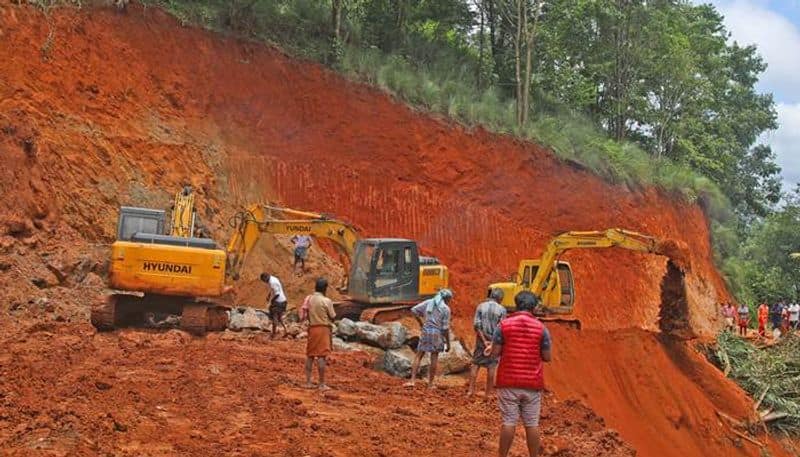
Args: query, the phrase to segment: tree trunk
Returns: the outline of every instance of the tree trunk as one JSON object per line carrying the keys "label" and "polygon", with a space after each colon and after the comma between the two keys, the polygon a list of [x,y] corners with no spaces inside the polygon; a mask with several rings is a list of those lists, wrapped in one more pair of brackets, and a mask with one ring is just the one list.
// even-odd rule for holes
{"label": "tree trunk", "polygon": [[[526,60],[525,75],[523,91],[523,102],[522,125],[526,124],[532,107],[530,100],[530,89],[532,76],[532,54],[535,43],[536,32],[538,24],[539,16],[541,11],[543,0],[536,0],[534,4],[533,13],[533,17],[529,23],[528,19],[528,15],[526,10],[524,16],[526,19],[525,25],[526,31]],[[527,2],[525,8],[527,10]]]}
{"label": "tree trunk", "polygon": [[334,34],[334,38],[338,44],[341,42],[341,22],[342,4],[342,0],[332,0],[332,26]]}
{"label": "tree trunk", "polygon": [[523,29],[523,23],[525,20],[523,16],[523,9],[522,5],[525,0],[516,0],[517,25],[514,43],[515,53],[515,78],[516,88],[515,92],[516,98],[516,121],[518,125],[522,126],[522,105],[523,101],[522,92],[521,65],[521,49]]}
{"label": "tree trunk", "polygon": [[478,7],[480,16],[479,35],[479,63],[477,71],[477,80],[479,89],[483,89],[484,48],[485,22],[484,2],[487,0],[478,0],[476,3]]}

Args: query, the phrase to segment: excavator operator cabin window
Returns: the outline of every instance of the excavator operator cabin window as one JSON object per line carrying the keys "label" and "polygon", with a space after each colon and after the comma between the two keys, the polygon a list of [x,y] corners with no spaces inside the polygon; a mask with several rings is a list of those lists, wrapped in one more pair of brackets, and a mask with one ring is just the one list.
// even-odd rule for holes
{"label": "excavator operator cabin window", "polygon": [[383,287],[398,282],[398,276],[400,257],[401,253],[399,248],[380,248],[377,253],[376,268],[376,279],[375,283],[376,287]]}
{"label": "excavator operator cabin window", "polygon": [[528,286],[530,286],[531,282],[531,267],[529,266],[525,266],[522,280],[522,284],[527,287]]}
{"label": "excavator operator cabin window", "polygon": [[407,275],[413,273],[412,251],[411,247],[404,247],[404,271]]}
{"label": "excavator operator cabin window", "polygon": [[118,235],[118,239],[123,240],[130,240],[136,234],[163,234],[163,221],[156,217],[138,214],[123,214],[119,226]]}
{"label": "excavator operator cabin window", "polygon": [[376,264],[376,271],[379,276],[385,276],[394,275],[399,271],[400,255],[399,248],[384,248],[379,250],[378,257]]}
{"label": "excavator operator cabin window", "polygon": [[566,306],[570,307],[573,306],[575,298],[574,293],[574,279],[571,270],[567,264],[557,264],[557,270],[561,287],[561,306]]}
{"label": "excavator operator cabin window", "polygon": [[360,252],[358,256],[355,260],[355,273],[358,275],[362,275],[366,276],[369,271],[370,271],[370,267],[373,257],[375,251],[375,247],[373,245],[365,244],[363,248]]}

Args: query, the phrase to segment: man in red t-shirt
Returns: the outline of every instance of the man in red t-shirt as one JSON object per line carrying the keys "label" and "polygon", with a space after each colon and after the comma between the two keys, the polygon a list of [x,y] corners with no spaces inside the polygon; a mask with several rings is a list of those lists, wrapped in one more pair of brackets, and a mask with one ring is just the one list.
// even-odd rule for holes
{"label": "man in red t-shirt", "polygon": [[499,453],[500,457],[507,456],[513,442],[516,427],[521,418],[525,427],[528,450],[530,457],[539,456],[539,437],[538,426],[541,409],[541,398],[544,387],[543,370],[543,363],[551,361],[551,340],[549,332],[542,322],[535,317],[533,312],[539,302],[537,297],[529,291],[522,291],[515,296],[516,312],[507,316],[505,320],[501,321],[493,337],[492,356],[500,358],[496,382],[498,402],[503,422],[500,434]]}

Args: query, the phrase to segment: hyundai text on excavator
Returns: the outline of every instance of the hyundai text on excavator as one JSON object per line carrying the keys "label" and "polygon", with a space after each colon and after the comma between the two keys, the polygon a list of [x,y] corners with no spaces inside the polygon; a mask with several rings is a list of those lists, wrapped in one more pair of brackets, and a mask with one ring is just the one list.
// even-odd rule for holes
{"label": "hyundai text on excavator", "polygon": [[686,262],[681,249],[672,241],[662,241],[656,238],[637,232],[616,228],[600,231],[572,231],[559,234],[550,240],[540,258],[521,260],[517,271],[510,282],[493,283],[489,285],[488,292],[497,287],[505,292],[502,305],[508,308],[514,308],[514,296],[524,290],[533,292],[540,300],[540,304],[535,313],[542,320],[571,322],[580,327],[580,322],[572,316],[576,294],[572,269],[568,262],[559,260],[560,255],[569,250],[576,249],[592,249],[617,247],[642,252],[666,256],[681,265],[686,266]]}
{"label": "hyundai text on excavator", "polygon": [[[247,256],[263,233],[280,234],[304,234],[332,240],[339,248],[349,272],[346,287],[347,299],[337,303],[337,315],[376,322],[390,320],[408,312],[410,305],[429,297],[448,284],[448,269],[435,258],[420,256],[417,244],[414,240],[394,238],[361,238],[354,226],[323,215],[263,205],[252,205],[232,218],[233,233],[226,250],[220,249],[213,240],[194,236],[197,228],[193,192],[187,187],[176,194],[170,231],[166,231],[166,211],[146,208],[121,207],[116,240],[112,245],[109,286],[112,292],[102,305],[93,308],[90,320],[97,329],[110,329],[133,320],[138,320],[146,313],[181,314],[180,327],[194,333],[224,329],[228,320],[225,294],[232,289],[227,280],[238,280]],[[280,220],[275,214],[294,217]]]}

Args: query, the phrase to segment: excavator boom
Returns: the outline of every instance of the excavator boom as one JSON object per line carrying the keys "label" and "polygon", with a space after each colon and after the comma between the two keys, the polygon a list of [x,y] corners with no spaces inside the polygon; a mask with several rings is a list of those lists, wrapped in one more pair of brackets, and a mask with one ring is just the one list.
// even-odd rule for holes
{"label": "excavator boom", "polygon": [[[515,279],[510,282],[490,284],[489,288],[501,288],[505,293],[503,305],[509,307],[513,306],[513,297],[519,292],[525,290],[531,291],[539,297],[541,302],[540,308],[537,312],[543,319],[573,322],[580,326],[578,320],[567,316],[572,314],[575,297],[574,281],[570,264],[558,259],[564,252],[574,249],[596,249],[616,247],[640,252],[664,255],[683,268],[688,268],[688,262],[684,251],[674,241],[664,241],[638,232],[616,228],[598,231],[573,231],[561,233],[549,241],[540,258],[520,261],[519,271]],[[554,315],[559,317],[546,317]]]}
{"label": "excavator boom", "polygon": [[[357,230],[348,223],[333,219],[321,214],[301,211],[267,205],[256,204],[249,207],[235,215],[231,221],[234,231],[227,247],[228,258],[227,275],[234,279],[238,279],[248,254],[258,241],[262,233],[297,235],[308,235],[333,241],[340,250],[341,260],[345,266],[345,271],[349,271],[350,260],[354,256],[356,244],[359,238]],[[293,217],[292,219],[278,219],[276,214]]]}
{"label": "excavator boom", "polygon": [[539,263],[539,268],[531,284],[531,289],[534,293],[541,292],[547,281],[553,273],[557,259],[563,252],[573,249],[589,249],[618,247],[631,250],[658,254],[660,243],[656,238],[638,232],[617,228],[613,228],[602,231],[572,231],[563,233],[553,238],[547,245]]}

